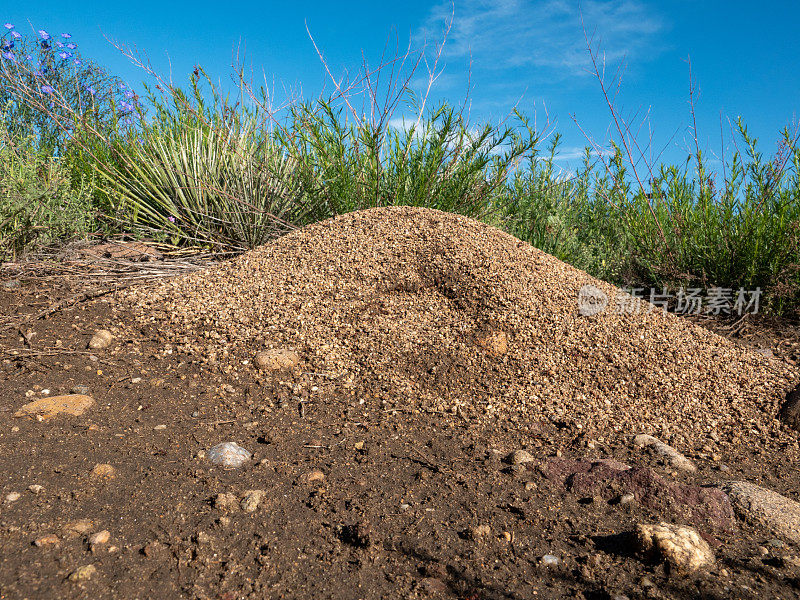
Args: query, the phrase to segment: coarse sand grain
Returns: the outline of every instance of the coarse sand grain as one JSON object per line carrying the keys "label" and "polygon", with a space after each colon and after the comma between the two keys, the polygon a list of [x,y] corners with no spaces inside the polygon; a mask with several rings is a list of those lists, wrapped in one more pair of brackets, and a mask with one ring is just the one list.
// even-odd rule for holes
{"label": "coarse sand grain", "polygon": [[[689,450],[713,439],[723,446],[756,440],[779,448],[794,437],[774,418],[784,396],[798,381],[797,371],[639,300],[489,225],[461,216],[421,208],[388,207],[350,213],[300,229],[230,261],[147,288],[128,290],[121,295],[142,321],[154,324],[167,343],[197,359],[226,364],[234,372],[259,351],[277,347],[296,351],[303,360],[298,369],[328,376],[367,408],[390,407],[440,411],[471,419],[509,419],[523,423],[549,420],[599,437],[646,432]],[[610,300],[606,309],[588,317],[579,311],[578,293],[585,284],[597,287]],[[629,310],[616,310],[621,298]]]}

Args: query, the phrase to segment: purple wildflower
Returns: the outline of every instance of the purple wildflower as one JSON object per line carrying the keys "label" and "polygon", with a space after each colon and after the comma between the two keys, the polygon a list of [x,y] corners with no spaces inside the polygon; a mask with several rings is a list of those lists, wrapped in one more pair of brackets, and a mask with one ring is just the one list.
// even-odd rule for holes
{"label": "purple wildflower", "polygon": [[75,58],[73,62],[76,66],[78,66],[82,65],[82,63],[79,59]]}
{"label": "purple wildflower", "polygon": [[6,29],[10,30],[14,29],[14,25],[10,23],[5,23],[4,26]]}
{"label": "purple wildflower", "polygon": [[71,53],[66,52],[62,52],[57,55],[63,60],[65,60],[71,57],[72,56]]}
{"label": "purple wildflower", "polygon": [[56,41],[55,44],[57,47],[62,48],[64,47],[64,44],[62,42],[58,41]]}
{"label": "purple wildflower", "polygon": [[55,90],[52,86],[48,85],[44,85],[40,88],[42,93],[51,94],[53,94]]}
{"label": "purple wildflower", "polygon": [[61,36],[63,38],[68,39],[72,37],[71,34],[67,33],[62,33]]}
{"label": "purple wildflower", "polygon": [[12,62],[16,62],[16,58],[14,54],[12,52],[8,51],[9,52],[4,52],[0,54],[3,58]]}
{"label": "purple wildflower", "polygon": [[44,30],[38,30],[38,33],[42,39],[43,40],[50,40],[51,38],[51,36]]}
{"label": "purple wildflower", "polygon": [[68,43],[66,47],[71,50],[73,50],[77,48],[77,45],[74,43]]}
{"label": "purple wildflower", "polygon": [[96,94],[96,90],[91,86],[87,86],[86,89],[86,91],[92,95],[94,95]]}
{"label": "purple wildflower", "polygon": [[20,39],[22,36],[19,32],[15,31],[12,31],[11,34],[13,39]]}
{"label": "purple wildflower", "polygon": [[133,91],[129,90],[125,92],[124,96],[129,99],[134,98],[135,94]]}
{"label": "purple wildflower", "polygon": [[168,219],[170,222],[175,223],[176,221],[175,217],[171,216],[169,216]]}

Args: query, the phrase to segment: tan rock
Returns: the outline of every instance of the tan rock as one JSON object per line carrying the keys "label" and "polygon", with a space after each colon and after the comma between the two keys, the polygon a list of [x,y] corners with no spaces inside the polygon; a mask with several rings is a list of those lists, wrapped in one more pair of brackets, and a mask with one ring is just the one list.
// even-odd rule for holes
{"label": "tan rock", "polygon": [[693,528],[663,523],[657,524],[638,524],[636,530],[636,535],[639,549],[646,553],[658,555],[667,562],[675,570],[682,573],[691,573],[714,562],[714,555],[708,543]]}
{"label": "tan rock", "polygon": [[61,414],[73,416],[81,416],[87,410],[94,405],[94,401],[90,396],[79,394],[70,394],[39,399],[24,405],[13,415],[16,417],[41,417],[41,420],[49,419]]}
{"label": "tan rock", "polygon": [[264,490],[248,490],[244,495],[241,505],[242,510],[249,513],[255,512],[266,493]]}
{"label": "tan rock", "polygon": [[48,534],[38,538],[34,541],[34,545],[38,547],[47,546],[54,546],[59,544],[59,538],[54,534]]}
{"label": "tan rock", "polygon": [[107,530],[102,530],[91,535],[88,540],[91,545],[101,545],[105,544],[109,541],[110,537],[110,532]]}
{"label": "tan rock", "polygon": [[318,470],[313,470],[301,476],[301,482],[306,483],[311,483],[320,482],[325,479],[325,475],[322,471]]}
{"label": "tan rock", "polygon": [[214,507],[220,510],[227,511],[232,511],[238,509],[239,505],[237,497],[232,493],[218,493],[214,499]]}
{"label": "tan rock", "polygon": [[287,349],[273,349],[256,353],[254,359],[254,363],[258,369],[270,371],[287,370],[291,369],[300,363],[300,357],[298,353]]}
{"label": "tan rock", "polygon": [[111,345],[114,338],[113,334],[109,331],[103,329],[96,332],[91,339],[88,346],[92,349],[104,349]]}
{"label": "tan rock", "polygon": [[78,568],[74,572],[69,575],[69,580],[73,582],[78,582],[85,581],[91,579],[97,572],[97,568],[90,564]]}
{"label": "tan rock", "polygon": [[506,458],[506,461],[510,464],[514,465],[518,465],[527,463],[532,462],[536,460],[533,455],[526,451],[527,450],[518,449],[509,454]]}
{"label": "tan rock", "polygon": [[489,525],[486,524],[482,524],[471,528],[469,532],[470,538],[476,541],[481,539],[488,538],[491,534],[491,529]]}
{"label": "tan rock", "polygon": [[506,333],[502,331],[491,331],[491,332],[480,334],[476,340],[476,343],[481,347],[488,351],[493,356],[501,356],[507,353],[508,347],[508,338]]}
{"label": "tan rock", "polygon": [[657,454],[663,457],[674,468],[691,474],[697,470],[693,462],[674,448],[668,445],[657,438],[646,434],[639,434],[634,437],[633,442],[636,447],[641,448],[650,448]]}
{"label": "tan rock", "polygon": [[65,534],[70,535],[85,535],[91,532],[94,528],[94,524],[92,520],[88,519],[80,519],[68,523],[65,525],[64,530]]}
{"label": "tan rock", "polygon": [[102,479],[112,479],[116,477],[116,468],[109,464],[105,463],[101,463],[94,466],[91,472],[91,476],[95,478]]}

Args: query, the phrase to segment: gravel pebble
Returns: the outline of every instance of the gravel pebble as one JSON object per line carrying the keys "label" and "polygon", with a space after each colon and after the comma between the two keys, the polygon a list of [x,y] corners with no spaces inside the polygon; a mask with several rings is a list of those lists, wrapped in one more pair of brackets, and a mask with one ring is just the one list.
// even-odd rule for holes
{"label": "gravel pebble", "polygon": [[91,545],[101,545],[105,544],[109,541],[110,537],[110,532],[107,530],[101,530],[91,535],[88,540]]}
{"label": "gravel pebble", "polygon": [[244,495],[240,505],[243,511],[249,513],[255,512],[266,494],[265,490],[248,490]]}
{"label": "gravel pebble", "polygon": [[272,350],[257,352],[254,358],[254,363],[256,367],[262,370],[272,371],[285,370],[295,367],[300,361],[300,357],[296,352],[285,349],[270,349]]}
{"label": "gravel pebble", "polygon": [[47,546],[51,546],[58,545],[60,541],[58,537],[54,534],[48,534],[38,538],[34,541],[34,545],[38,547]]}
{"label": "gravel pebble", "polygon": [[512,465],[520,465],[531,462],[535,461],[535,459],[530,453],[525,450],[518,449],[514,451],[506,457],[506,461]]}
{"label": "gravel pebble", "polygon": [[91,339],[88,345],[89,349],[105,349],[112,344],[114,337],[110,331],[103,329],[96,332]]}
{"label": "gravel pebble", "polygon": [[489,525],[485,524],[481,524],[470,529],[469,535],[471,539],[477,541],[482,539],[487,538],[491,535],[491,529]]}
{"label": "gravel pebble", "polygon": [[114,479],[117,473],[116,468],[112,465],[105,463],[96,464],[91,471],[91,476],[97,479]]}
{"label": "gravel pebble", "polygon": [[227,511],[237,510],[239,506],[238,498],[232,493],[228,492],[226,493],[218,493],[214,499],[214,507],[220,510]]}

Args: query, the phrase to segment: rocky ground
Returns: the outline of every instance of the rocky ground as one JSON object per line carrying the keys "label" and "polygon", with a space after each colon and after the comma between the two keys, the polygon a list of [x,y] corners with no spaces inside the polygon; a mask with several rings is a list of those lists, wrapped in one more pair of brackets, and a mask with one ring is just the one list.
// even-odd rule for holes
{"label": "rocky ground", "polygon": [[[0,289],[0,398],[0,465],[6,475],[0,491],[0,594],[5,598],[460,598],[792,598],[800,596],[800,518],[797,434],[775,419],[778,400],[796,382],[799,332],[795,325],[752,318],[741,324],[702,322],[730,341],[685,322],[703,353],[715,343],[725,355],[750,365],[767,364],[774,374],[752,386],[771,385],[768,402],[738,407],[750,422],[713,414],[721,427],[708,429],[675,418],[644,427],[639,413],[626,416],[616,429],[584,407],[580,416],[547,404],[512,416],[520,400],[491,387],[491,377],[509,382],[521,334],[491,316],[463,335],[481,355],[471,366],[490,375],[467,378],[458,363],[397,361],[397,370],[425,398],[395,393],[374,373],[392,366],[388,355],[360,365],[346,362],[353,353],[335,352],[344,376],[284,331],[258,342],[214,339],[211,325],[193,340],[174,323],[145,317],[129,299],[140,293],[165,298],[163,285],[126,296],[82,294],[97,284],[79,273],[59,278],[28,277],[5,271]],[[417,339],[430,343],[420,302],[446,307],[458,321],[459,286],[452,286],[449,300],[421,293],[410,300],[421,325]],[[244,451],[240,467],[215,463],[218,444],[235,441]],[[373,325],[401,312],[391,297],[372,314]],[[454,357],[465,360],[469,346],[449,332]],[[747,399],[739,381],[718,400]],[[475,395],[473,406],[453,403],[458,389]],[[635,411],[643,392],[619,395]],[[485,409],[494,396],[499,410]],[[574,396],[560,406],[578,406]],[[353,343],[338,337],[329,345]]]}

